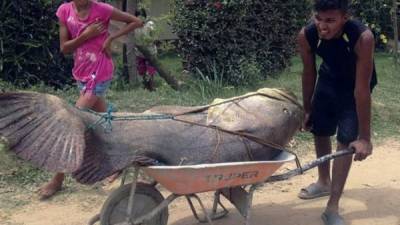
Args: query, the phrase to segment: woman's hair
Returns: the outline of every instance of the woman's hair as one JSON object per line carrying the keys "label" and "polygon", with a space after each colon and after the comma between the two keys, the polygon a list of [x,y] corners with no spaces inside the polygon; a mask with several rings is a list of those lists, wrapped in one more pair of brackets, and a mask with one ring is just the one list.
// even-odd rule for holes
{"label": "woman's hair", "polygon": [[349,9],[349,0],[315,0],[314,5],[314,10],[318,12],[319,11],[336,10],[340,10],[347,13]]}

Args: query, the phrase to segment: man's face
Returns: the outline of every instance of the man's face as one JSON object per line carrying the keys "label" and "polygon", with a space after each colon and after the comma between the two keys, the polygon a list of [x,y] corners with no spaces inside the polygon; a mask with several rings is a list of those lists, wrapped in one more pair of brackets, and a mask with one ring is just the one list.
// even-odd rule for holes
{"label": "man's face", "polygon": [[333,38],[336,38],[340,36],[344,25],[347,21],[349,16],[345,13],[339,10],[328,10],[326,11],[321,11],[317,12],[314,16],[314,20],[318,31],[319,37],[322,39],[329,40]]}

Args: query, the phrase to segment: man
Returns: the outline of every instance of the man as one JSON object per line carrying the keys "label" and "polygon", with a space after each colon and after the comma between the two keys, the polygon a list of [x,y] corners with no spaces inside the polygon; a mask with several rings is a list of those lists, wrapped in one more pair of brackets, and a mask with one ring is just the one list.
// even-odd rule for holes
{"label": "man", "polygon": [[[298,36],[298,44],[304,67],[302,76],[303,102],[305,113],[303,128],[313,133],[317,157],[331,153],[331,142],[330,137],[336,134],[337,142],[337,150],[348,148],[353,148],[355,152],[354,160],[359,161],[363,160],[372,153],[372,146],[370,138],[371,104],[371,91],[377,82],[373,59],[374,51],[374,37],[371,31],[361,23],[349,18],[347,0],[315,0],[314,5],[315,14],[312,22],[301,30]],[[334,160],[331,180],[330,175],[330,163],[326,163],[318,167],[319,176],[317,182],[310,185],[300,191],[299,197],[303,199],[310,199],[323,196],[330,195],[326,208],[322,215],[322,219],[326,225],[343,225],[344,221],[338,212],[338,206],[352,161],[352,155]],[[322,60],[317,77],[316,62],[316,55],[320,56]]]}

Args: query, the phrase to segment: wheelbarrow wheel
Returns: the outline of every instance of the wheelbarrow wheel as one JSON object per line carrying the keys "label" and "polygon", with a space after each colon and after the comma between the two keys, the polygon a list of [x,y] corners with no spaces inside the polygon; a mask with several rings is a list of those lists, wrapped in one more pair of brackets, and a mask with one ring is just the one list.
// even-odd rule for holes
{"label": "wheelbarrow wheel", "polygon": [[[100,225],[112,225],[120,223],[126,221],[128,204],[130,193],[131,188],[131,184],[127,184],[123,186],[112,192],[103,205],[100,216]],[[153,186],[148,184],[142,183],[137,183],[132,212],[131,221],[150,212],[162,202],[164,198],[158,190]],[[166,225],[168,220],[168,207],[167,207],[145,224],[139,224],[142,225]]]}

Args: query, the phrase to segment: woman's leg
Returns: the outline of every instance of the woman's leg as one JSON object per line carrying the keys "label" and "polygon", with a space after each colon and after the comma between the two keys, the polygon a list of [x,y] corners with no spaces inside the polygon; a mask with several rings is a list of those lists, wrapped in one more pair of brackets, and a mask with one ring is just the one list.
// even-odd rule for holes
{"label": "woman's leg", "polygon": [[[81,94],[76,103],[76,107],[81,108],[87,108],[91,109],[95,111],[103,112],[106,111],[105,100],[101,97],[96,96],[91,94],[85,93],[86,94]],[[39,197],[42,201],[51,197],[55,194],[62,189],[63,182],[65,177],[64,173],[56,173],[53,177],[49,182],[39,189]]]}
{"label": "woman's leg", "polygon": [[83,93],[85,94],[81,94],[76,103],[75,106],[79,108],[86,108],[91,109],[97,111],[94,108],[99,98],[98,96],[88,93]]}
{"label": "woman's leg", "polygon": [[105,100],[104,97],[100,96],[97,96],[97,99],[95,103],[91,109],[97,112],[106,112],[107,110],[107,105]]}
{"label": "woman's leg", "polygon": [[56,173],[50,181],[39,189],[39,196],[40,200],[44,200],[49,198],[51,197],[56,193],[61,190],[64,179],[64,173]]}

